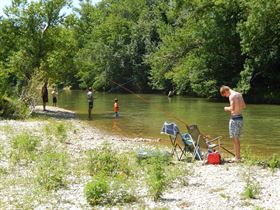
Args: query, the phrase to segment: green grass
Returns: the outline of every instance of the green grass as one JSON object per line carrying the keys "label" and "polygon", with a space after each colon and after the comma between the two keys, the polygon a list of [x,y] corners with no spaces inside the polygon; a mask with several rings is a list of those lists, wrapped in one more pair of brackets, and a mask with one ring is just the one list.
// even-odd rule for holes
{"label": "green grass", "polygon": [[256,165],[263,166],[263,167],[272,169],[273,171],[277,168],[280,168],[280,158],[278,155],[274,154],[267,158],[262,158],[258,157],[252,153],[250,149],[248,147],[247,149],[243,151],[242,155],[244,162],[248,164],[249,165]]}
{"label": "green grass", "polygon": [[27,132],[23,132],[11,138],[11,147],[10,158],[13,164],[14,163],[18,163],[19,161],[27,163],[34,160],[35,158],[36,153],[38,144],[40,143],[40,138],[29,134]]}
{"label": "green grass", "polygon": [[66,179],[67,171],[67,156],[65,152],[59,152],[55,150],[51,145],[44,150],[38,159],[36,167],[37,169],[36,179],[40,185],[48,191],[53,190],[55,190],[61,187],[63,187],[67,185]]}
{"label": "green grass", "polygon": [[61,143],[65,143],[67,140],[68,135],[68,131],[71,130],[72,125],[71,124],[66,124],[65,122],[61,122],[53,120],[49,120],[49,124],[44,127],[44,131],[47,137],[51,140],[58,141]]}
{"label": "green grass", "polygon": [[103,173],[106,175],[111,176],[115,176],[119,175],[128,176],[130,173],[130,169],[128,165],[128,158],[124,155],[119,154],[115,151],[107,144],[105,144],[100,148],[93,150],[88,151],[87,154],[88,159],[87,164],[88,171],[90,175],[94,175],[98,173]]}

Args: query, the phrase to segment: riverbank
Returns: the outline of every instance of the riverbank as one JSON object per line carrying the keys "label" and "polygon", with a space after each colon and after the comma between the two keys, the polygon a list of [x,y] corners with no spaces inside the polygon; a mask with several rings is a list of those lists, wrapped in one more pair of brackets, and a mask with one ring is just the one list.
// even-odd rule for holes
{"label": "riverbank", "polygon": [[[123,138],[109,135],[75,118],[75,113],[60,108],[46,107],[49,111],[43,112],[39,106],[35,110],[35,117],[26,121],[0,120],[0,174],[1,178],[0,191],[0,209],[15,209],[19,208],[32,209],[92,209],[87,200],[84,192],[86,184],[93,179],[86,168],[87,153],[92,150],[98,150],[106,144],[119,154],[136,154],[140,151],[150,151],[159,150],[163,152],[170,151],[170,148],[153,146],[143,142],[149,140]],[[172,163],[172,170],[178,170],[185,169],[188,173],[175,175],[162,194],[160,199],[155,201],[148,191],[149,186],[141,179],[146,174],[134,174],[139,179],[133,180],[135,184],[133,190],[136,201],[131,203],[103,205],[94,208],[115,209],[280,209],[280,173],[279,168],[273,171],[259,166],[252,166],[242,163],[228,163],[221,165],[205,165],[199,161],[193,163],[179,162],[174,159]],[[25,137],[34,141],[33,154],[31,150],[28,146],[29,153],[21,153]],[[50,167],[45,170],[41,170],[57,161],[45,162],[53,156],[60,157],[54,160],[63,160],[55,166],[61,170],[55,171]],[[48,182],[55,175],[60,179],[60,184],[53,189],[54,184]],[[47,151],[51,151],[52,156],[43,158]],[[246,192],[252,190],[253,196],[246,196]],[[24,139],[20,143],[17,139]],[[51,177],[50,171],[53,173]]]}

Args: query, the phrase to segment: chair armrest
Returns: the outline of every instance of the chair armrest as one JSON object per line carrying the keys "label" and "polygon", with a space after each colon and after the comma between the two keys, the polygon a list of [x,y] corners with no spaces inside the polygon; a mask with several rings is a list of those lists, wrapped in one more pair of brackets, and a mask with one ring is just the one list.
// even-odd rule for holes
{"label": "chair armrest", "polygon": [[222,138],[222,136],[219,136],[215,138],[210,140],[206,139],[206,142],[209,143],[216,141]]}

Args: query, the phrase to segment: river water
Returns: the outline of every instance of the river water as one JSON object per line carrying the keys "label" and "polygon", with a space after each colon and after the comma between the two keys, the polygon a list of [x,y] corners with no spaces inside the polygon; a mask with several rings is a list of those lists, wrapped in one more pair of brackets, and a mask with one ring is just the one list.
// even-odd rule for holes
{"label": "river water", "polygon": [[[163,139],[162,144],[169,144],[168,136],[159,133],[164,122],[175,122],[178,126],[182,133],[186,131],[185,124],[197,124],[204,135],[217,136],[223,136],[222,142],[232,151],[232,143],[229,138],[228,133],[228,126],[229,114],[223,110],[223,106],[228,106],[228,103],[222,103],[210,102],[206,99],[177,96],[170,98],[163,95],[155,94],[122,94],[96,93],[92,117],[92,120],[88,120],[87,111],[86,91],[65,91],[60,92],[58,99],[58,106],[75,111],[80,119],[85,121],[91,125],[110,133],[127,137],[154,138],[158,138]],[[244,126],[241,138],[241,147],[243,151],[248,148],[252,153],[262,156],[269,156],[274,153],[280,155],[280,105],[259,105],[247,104],[247,108],[243,111],[244,121]],[[120,117],[115,120],[113,110],[114,98],[118,98],[120,110],[119,109]]]}

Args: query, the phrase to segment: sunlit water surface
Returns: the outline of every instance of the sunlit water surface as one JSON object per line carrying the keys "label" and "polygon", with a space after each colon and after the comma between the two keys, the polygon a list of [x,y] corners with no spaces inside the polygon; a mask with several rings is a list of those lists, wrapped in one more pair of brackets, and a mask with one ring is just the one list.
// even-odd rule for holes
{"label": "sunlit water surface", "polygon": [[[113,134],[129,137],[152,138],[158,138],[163,139],[162,144],[169,144],[168,136],[159,133],[164,122],[175,122],[183,133],[186,131],[184,123],[189,124],[197,124],[203,134],[214,136],[223,136],[223,142],[228,148],[232,149],[232,143],[228,136],[228,126],[229,114],[223,111],[223,107],[229,105],[226,103],[220,103],[210,102],[206,99],[177,96],[170,98],[163,95],[153,94],[138,94],[140,95],[131,94],[96,93],[92,117],[92,120],[88,120],[86,92],[82,91],[63,91],[59,93],[58,102],[58,106],[75,111],[80,119],[85,121],[89,124],[100,129]],[[244,126],[241,139],[241,145],[242,149],[248,148],[254,153],[263,156],[269,156],[274,153],[280,155],[280,120],[279,116],[280,110],[280,105],[252,105],[248,104],[243,114],[244,118]],[[114,98],[118,98],[120,110],[120,118],[114,120],[113,106]]]}

